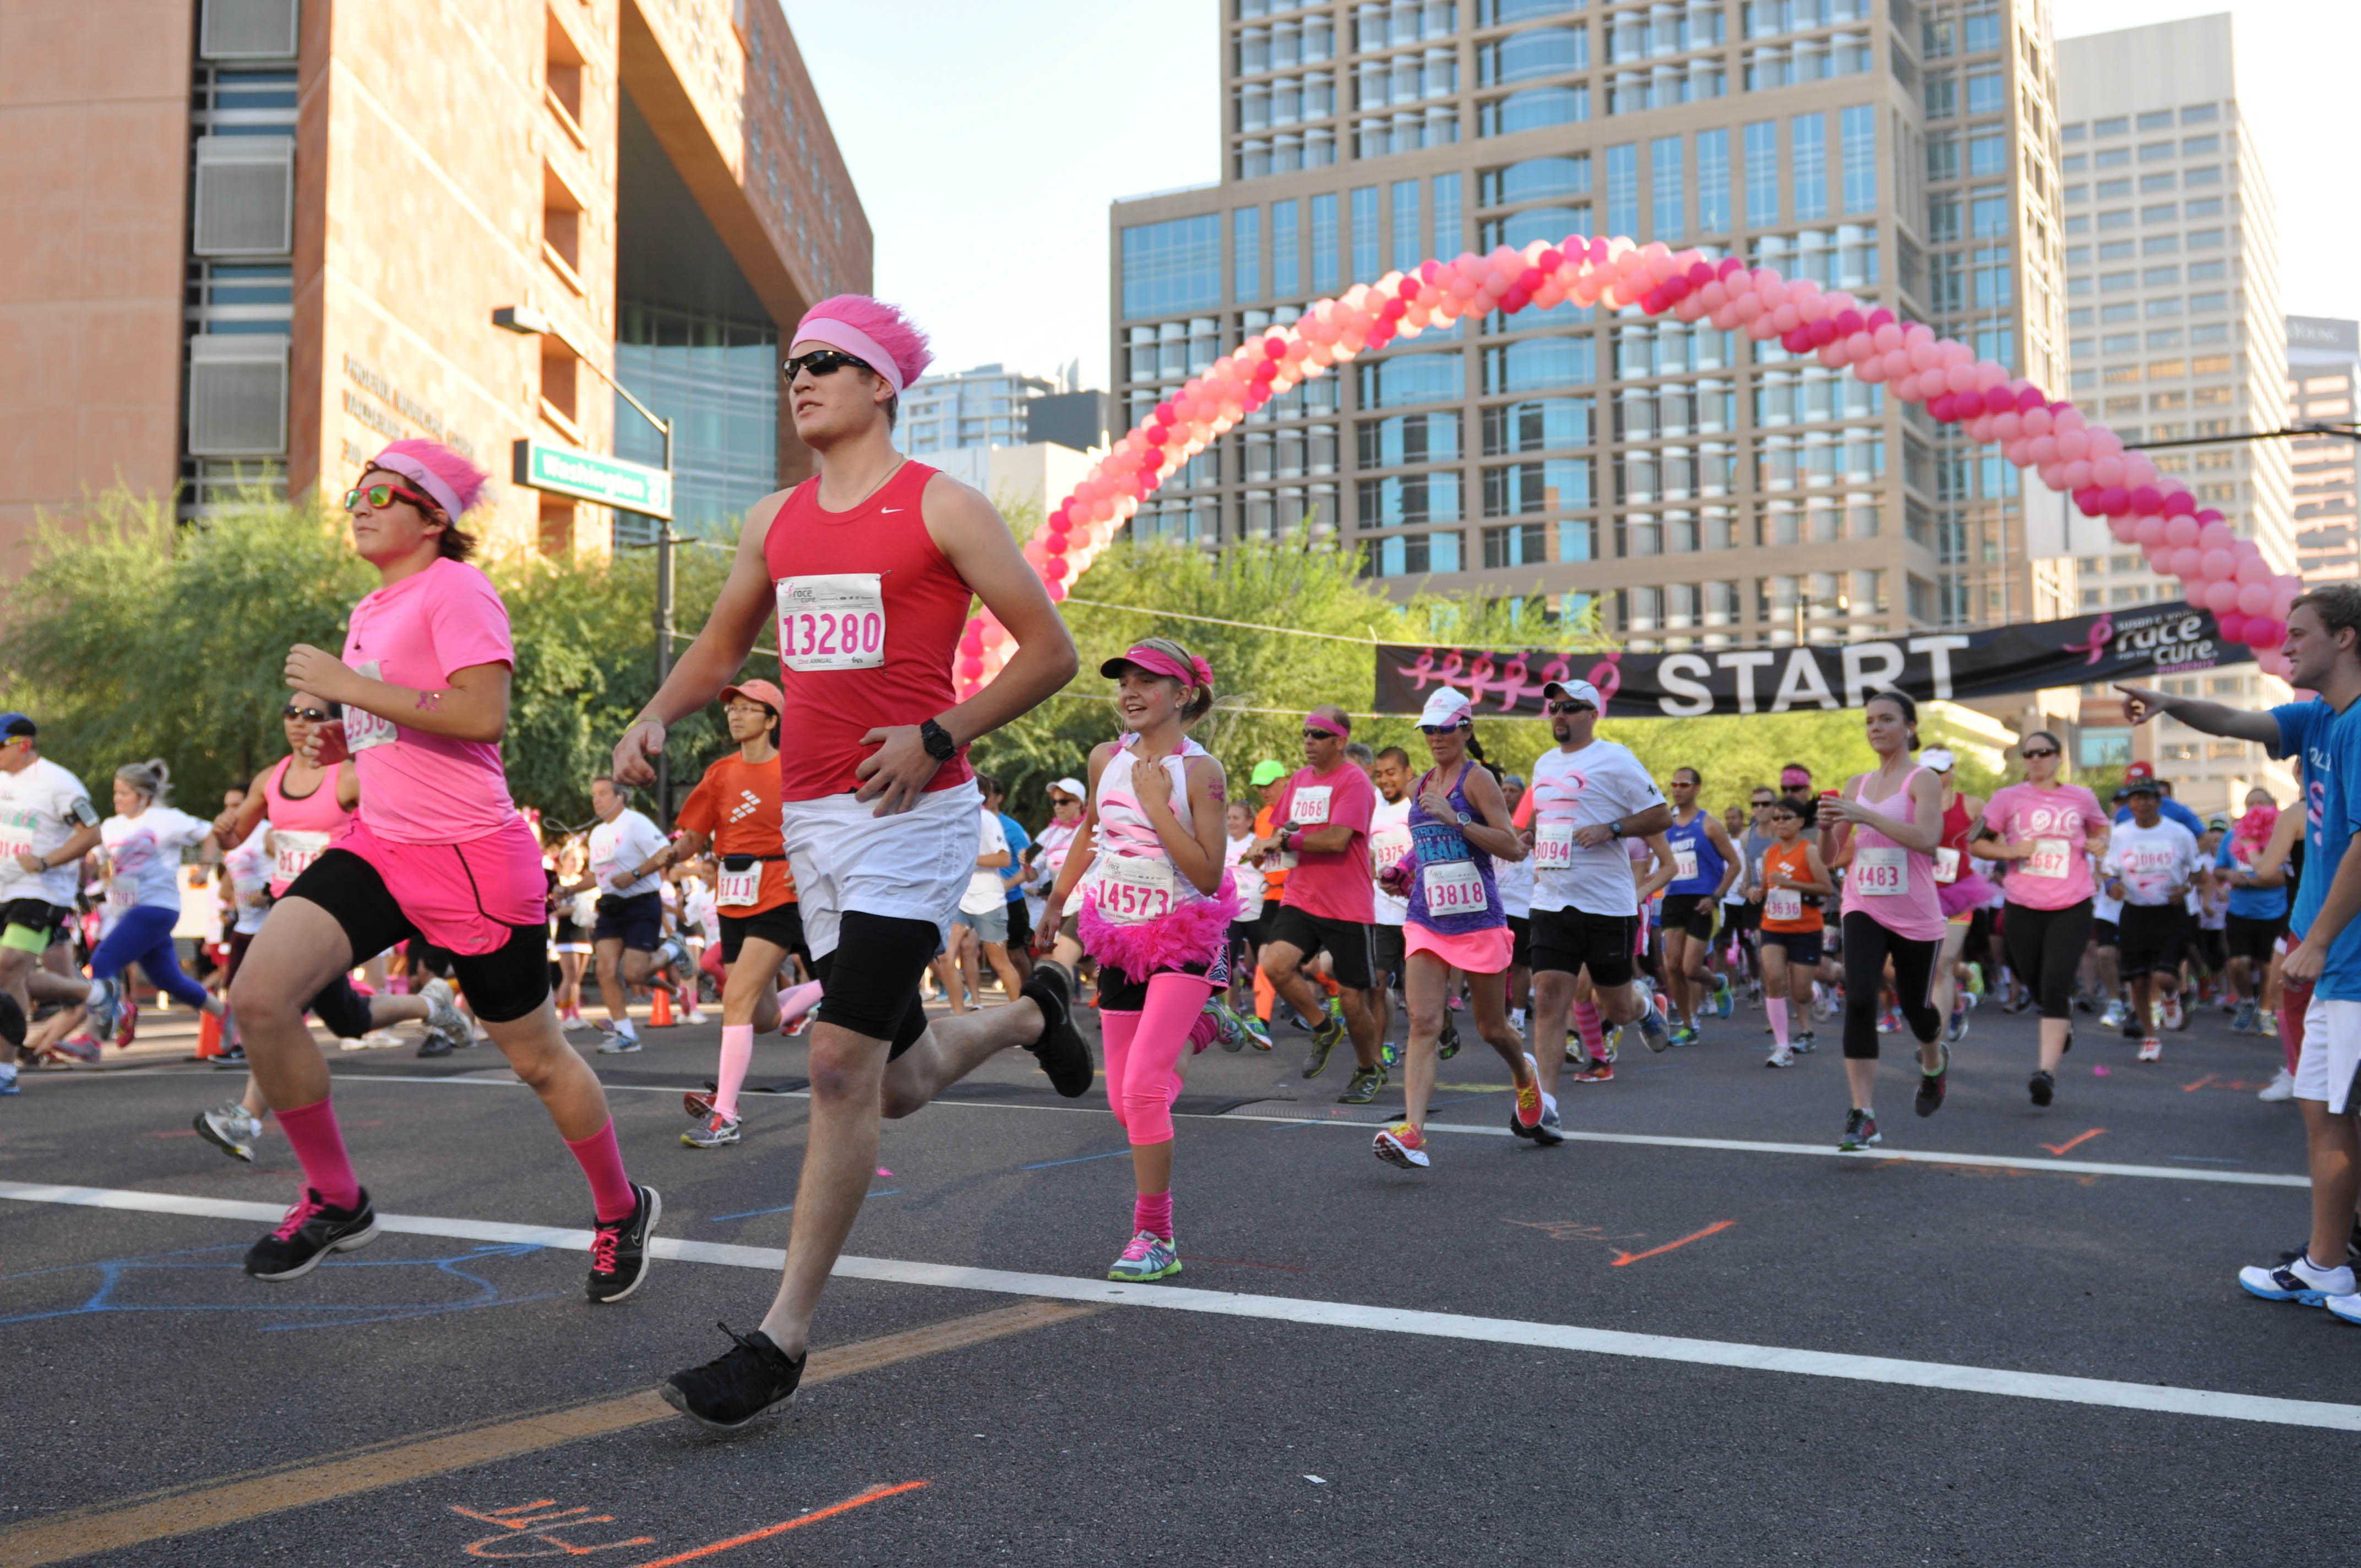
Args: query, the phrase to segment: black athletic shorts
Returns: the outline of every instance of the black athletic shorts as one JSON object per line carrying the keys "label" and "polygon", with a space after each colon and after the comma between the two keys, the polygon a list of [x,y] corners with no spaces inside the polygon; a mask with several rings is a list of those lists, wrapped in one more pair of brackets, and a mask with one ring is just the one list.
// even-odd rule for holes
{"label": "black athletic shorts", "polygon": [[1274,915],[1267,912],[1266,945],[1285,944],[1297,948],[1306,959],[1323,949],[1330,955],[1334,978],[1340,986],[1365,991],[1374,986],[1375,960],[1371,926],[1315,916],[1296,906],[1282,905]]}
{"label": "black athletic shorts", "polygon": [[653,952],[661,943],[663,910],[661,892],[653,892],[628,897],[606,894],[598,898],[593,942],[620,938],[626,949]]}
{"label": "black athletic shorts", "polygon": [[745,940],[750,937],[766,940],[789,952],[803,954],[807,965],[810,959],[805,942],[799,904],[790,902],[748,916],[736,916],[724,913],[717,916],[724,963],[736,963]]}
{"label": "black athletic shorts", "polygon": [[2266,918],[2244,916],[2233,913],[2227,916],[2224,928],[2228,955],[2232,959],[2246,958],[2259,969],[2268,966],[2278,937],[2288,928],[2287,916]]}
{"label": "black athletic shorts", "polygon": [[1505,917],[1512,936],[1512,967],[1521,967],[1530,970],[1532,960],[1532,916],[1509,915]]}
{"label": "black athletic shorts", "polygon": [[1202,978],[1211,985],[1211,995],[1224,994],[1230,982],[1226,958],[1213,962],[1170,966],[1136,978],[1113,963],[1100,962],[1097,971],[1096,1006],[1102,1013],[1136,1014],[1145,1011],[1150,981],[1159,974],[1176,973]]}
{"label": "black athletic shorts", "polygon": [[1723,929],[1742,933],[1758,931],[1760,927],[1762,906],[1758,902],[1746,900],[1734,904],[1726,903],[1722,905]]}
{"label": "black athletic shorts", "polygon": [[1638,916],[1598,916],[1568,908],[1560,910],[1535,909],[1531,916],[1532,966],[1534,971],[1578,974],[1587,969],[1595,987],[1610,989],[1627,984],[1632,980]]}
{"label": "black athletic shorts", "polygon": [[[369,861],[348,850],[331,847],[290,885],[282,898],[301,897],[318,905],[338,920],[357,962],[404,941],[413,941],[412,957],[426,945]],[[478,1018],[488,1025],[513,1021],[533,1013],[550,995],[546,923],[511,926],[509,939],[500,948],[485,955],[450,955],[450,967]]]}
{"label": "black athletic shorts", "polygon": [[928,1022],[918,987],[920,976],[942,948],[941,931],[933,922],[849,910],[840,917],[839,945],[829,954],[809,960],[814,976],[824,987],[818,1019],[869,1037],[889,1040],[889,1061],[907,1051],[926,1032]]}
{"label": "black athletic shorts", "polygon": [[2092,927],[2092,939],[2100,948],[2114,948],[2119,946],[2120,937],[2118,922],[2094,918]]}
{"label": "black athletic shorts", "polygon": [[1404,926],[1378,923],[1370,927],[1374,973],[1392,977],[1397,982],[1403,977],[1406,961],[1406,935]]}
{"label": "black athletic shorts", "polygon": [[2190,942],[2190,923],[2186,909],[2177,903],[2155,907],[2125,904],[2119,925],[2119,972],[2127,979],[2143,971],[2177,973]]}
{"label": "black athletic shorts", "polygon": [[1718,901],[1710,893],[1665,894],[1663,905],[1662,928],[1667,931],[1680,929],[1697,941],[1710,941],[1715,933]]}
{"label": "black athletic shorts", "polygon": [[0,905],[0,929],[11,926],[21,927],[45,935],[51,946],[67,938],[73,915],[73,910],[37,899],[22,898]]}
{"label": "black athletic shorts", "polygon": [[1765,948],[1775,945],[1784,948],[1786,961],[1790,966],[1815,969],[1821,959],[1824,931],[1791,932],[1766,930],[1761,933],[1760,943]]}
{"label": "black athletic shorts", "polygon": [[1011,953],[1029,949],[1034,934],[1029,905],[1022,896],[1006,901],[1007,930],[1005,948]]}

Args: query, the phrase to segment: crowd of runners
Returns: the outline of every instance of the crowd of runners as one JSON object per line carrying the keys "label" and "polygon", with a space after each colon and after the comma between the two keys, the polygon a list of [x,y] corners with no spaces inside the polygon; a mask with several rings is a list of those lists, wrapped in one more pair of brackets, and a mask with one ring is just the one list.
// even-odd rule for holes
{"label": "crowd of runners", "polygon": [[[841,295],[806,316],[785,365],[793,414],[817,475],[754,510],[707,625],[617,745],[587,831],[561,832],[512,802],[500,760],[513,656],[506,611],[460,526],[486,476],[434,442],[394,442],[345,498],[357,552],[380,573],[336,652],[299,645],[286,656],[285,755],[205,819],[176,807],[163,761],[119,768],[106,817],[21,714],[0,715],[0,1035],[23,1051],[86,1058],[137,1027],[126,970],[220,1022],[226,1060],[249,1073],[242,1101],[198,1115],[205,1137],[241,1158],[271,1117],[304,1171],[301,1197],[245,1262],[258,1278],[287,1281],[374,1237],[377,1212],[346,1152],[310,1018],[351,1043],[413,1021],[432,1056],[490,1041],[539,1099],[591,1192],[590,1299],[620,1301],[644,1280],[661,1198],[630,1176],[598,1075],[566,1035],[595,984],[597,1053],[641,1049],[633,991],[694,1021],[710,986],[722,1017],[715,1090],[686,1097],[691,1147],[735,1145],[755,1036],[800,1029],[808,1044],[808,1133],[782,1280],[759,1325],[661,1391],[701,1424],[731,1429],[793,1395],[819,1298],[876,1169],[880,1118],[906,1116],[1004,1049],[1028,1051],[1060,1096],[1083,1098],[1101,1071],[1075,1019],[1095,1006],[1107,1105],[1129,1139],[1137,1193],[1112,1279],[1176,1275],[1174,1103],[1193,1054],[1266,1050],[1300,1030],[1307,1080],[1350,1047],[1340,1101],[1363,1105],[1399,1081],[1404,1114],[1374,1132],[1375,1156],[1410,1172],[1433,1168],[1426,1125],[1440,1063],[1479,1036],[1514,1080],[1510,1130],[1539,1146],[1562,1144],[1561,1089],[1607,1091],[1627,1040],[1658,1052],[1729,1037],[1788,1070],[1834,1031],[1847,1070],[1839,1149],[1874,1147],[1883,1041],[1909,1041],[1902,1080],[1918,1117],[1937,1114],[1976,1005],[2039,1012],[2026,1093],[2051,1105],[2064,1053],[2117,1030],[2140,1062],[2206,1005],[2280,1043],[2286,1068],[2264,1098],[2299,1100],[2314,1152],[2314,1227],[2308,1250],[2240,1276],[2246,1289],[2361,1318],[2346,1248],[2357,1195],[2353,1089],[2361,1050],[2361,858],[2342,853],[2361,817],[2361,588],[2326,588],[2297,601],[2287,646],[2309,700],[2258,713],[2125,687],[2126,707],[2301,759],[2303,810],[2255,795],[2236,819],[2199,819],[2137,764],[2108,804],[2068,779],[2058,737],[2026,735],[2018,780],[1979,800],[1900,692],[1873,693],[1861,710],[1873,768],[1824,782],[1797,763],[1716,812],[1732,784],[1682,767],[1663,781],[1598,729],[1605,699],[1582,680],[1543,688],[1551,742],[1514,771],[1484,756],[1467,696],[1438,688],[1417,718],[1418,751],[1356,741],[1352,714],[1322,705],[1301,718],[1301,759],[1239,761],[1246,787],[1193,736],[1219,697],[1219,674],[1180,641],[1148,637],[1104,659],[1109,733],[1047,796],[1048,820],[1029,832],[967,750],[1073,681],[1079,655],[1049,595],[988,502],[891,445],[899,394],[928,363],[924,338],[888,306]],[[708,765],[667,832],[631,804],[676,722],[718,701],[736,749]],[[170,938],[185,854],[220,861],[229,905],[224,962],[210,982],[182,971]],[[975,600],[1016,640],[1003,673],[961,702],[950,672]],[[779,680],[740,676],[764,636],[777,637]],[[100,936],[80,929],[86,873],[104,896]]]}

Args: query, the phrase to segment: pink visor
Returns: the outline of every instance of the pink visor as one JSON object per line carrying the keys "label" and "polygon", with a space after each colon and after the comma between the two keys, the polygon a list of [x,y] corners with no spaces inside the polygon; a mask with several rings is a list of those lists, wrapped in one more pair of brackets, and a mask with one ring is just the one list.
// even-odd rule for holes
{"label": "pink visor", "polygon": [[1304,728],[1333,735],[1342,739],[1350,738],[1349,723],[1340,724],[1336,721],[1318,713],[1307,714],[1303,721]]}
{"label": "pink visor", "polygon": [[1118,678],[1125,664],[1134,665],[1152,674],[1179,680],[1184,686],[1213,687],[1213,674],[1202,657],[1193,658],[1190,665],[1185,665],[1167,653],[1148,646],[1135,645],[1120,657],[1106,661],[1102,666],[1102,675],[1108,678]]}
{"label": "pink visor", "polygon": [[814,343],[836,348],[859,358],[887,381],[896,397],[905,390],[902,373],[893,356],[874,339],[848,322],[836,318],[810,313],[801,320],[790,342],[790,353],[799,345]]}
{"label": "pink visor", "polygon": [[1806,786],[1812,782],[1809,773],[1800,769],[1787,769],[1781,772],[1780,782],[1782,786]]}
{"label": "pink visor", "polygon": [[368,467],[401,474],[418,485],[456,524],[463,510],[451,485],[417,458],[406,454],[385,451],[371,459]]}

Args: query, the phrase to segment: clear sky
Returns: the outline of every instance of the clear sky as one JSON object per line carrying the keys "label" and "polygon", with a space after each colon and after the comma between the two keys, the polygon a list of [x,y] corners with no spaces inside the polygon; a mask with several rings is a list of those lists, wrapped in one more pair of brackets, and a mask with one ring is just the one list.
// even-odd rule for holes
{"label": "clear sky", "polygon": [[[1041,375],[1079,358],[1085,386],[1107,386],[1108,205],[1115,198],[1216,180],[1221,121],[1216,0],[888,0],[873,5],[782,0],[876,234],[876,291],[907,307],[934,334],[940,369],[995,361]],[[2347,191],[2343,160],[2354,143],[2355,61],[2361,57],[2361,4],[2342,0],[2234,0],[2242,105],[2273,181],[2279,216],[2283,302],[2292,313],[2361,318],[2361,203]],[[2061,38],[2220,11],[2220,0],[2051,0]]]}

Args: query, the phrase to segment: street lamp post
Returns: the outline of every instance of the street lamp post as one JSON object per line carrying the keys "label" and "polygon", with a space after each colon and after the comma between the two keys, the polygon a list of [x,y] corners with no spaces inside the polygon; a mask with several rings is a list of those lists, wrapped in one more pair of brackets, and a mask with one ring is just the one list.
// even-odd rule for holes
{"label": "street lamp post", "polygon": [[[660,434],[662,444],[661,468],[669,479],[674,466],[674,427],[671,420],[658,416],[567,336],[548,315],[531,307],[516,306],[495,309],[492,324],[522,335],[555,335],[567,346]],[[675,548],[679,540],[669,517],[640,512],[657,523],[658,534],[652,543],[656,552],[656,601],[653,614],[655,685],[660,690],[672,667],[672,643],[675,633]],[[659,753],[655,765],[657,814],[664,825],[670,822],[670,775],[668,753]],[[669,507],[670,486],[667,482],[666,503]]]}

